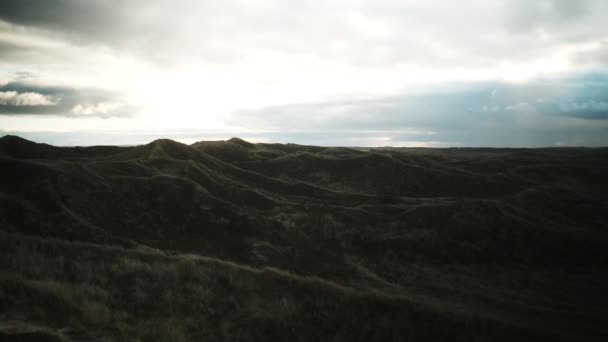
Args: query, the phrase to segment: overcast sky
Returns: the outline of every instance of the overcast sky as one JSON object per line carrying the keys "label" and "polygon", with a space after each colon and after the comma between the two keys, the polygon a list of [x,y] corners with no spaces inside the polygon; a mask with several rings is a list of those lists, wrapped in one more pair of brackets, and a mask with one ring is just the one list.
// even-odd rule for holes
{"label": "overcast sky", "polygon": [[535,146],[608,145],[608,0],[479,0],[457,1],[421,0],[318,1],[292,0],[157,1],[121,0],[3,0],[0,9],[0,134],[17,134],[36,141],[62,145],[121,144],[145,143],[162,137],[188,142],[222,139],[238,136],[249,140],[349,146]]}

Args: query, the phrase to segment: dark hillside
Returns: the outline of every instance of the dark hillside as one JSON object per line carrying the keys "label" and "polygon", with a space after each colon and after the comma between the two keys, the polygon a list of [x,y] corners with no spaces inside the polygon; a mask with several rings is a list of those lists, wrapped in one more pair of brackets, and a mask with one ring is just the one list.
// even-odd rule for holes
{"label": "dark hillside", "polygon": [[52,158],[61,156],[62,152],[61,149],[45,144],[41,144],[35,143],[17,136],[7,135],[0,139],[0,155],[3,154],[11,157],[27,159],[36,158]]}
{"label": "dark hillside", "polygon": [[491,341],[510,340],[602,341],[608,339],[608,297],[605,292],[608,281],[608,149],[424,149],[386,148],[369,150],[276,144],[253,144],[237,138],[187,145],[165,139],[134,147],[53,147],[6,135],[0,143],[0,338],[35,338],[60,341],[123,340],[294,340],[309,341],[466,340]]}

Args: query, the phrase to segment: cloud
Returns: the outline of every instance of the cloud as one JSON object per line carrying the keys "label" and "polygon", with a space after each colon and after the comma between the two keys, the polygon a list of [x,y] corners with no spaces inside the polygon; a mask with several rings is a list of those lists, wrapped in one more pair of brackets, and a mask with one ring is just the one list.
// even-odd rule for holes
{"label": "cloud", "polygon": [[133,113],[134,109],[133,107],[127,104],[123,103],[99,102],[94,104],[86,105],[78,104],[73,107],[70,111],[70,113],[76,116],[94,116],[103,117],[122,116],[129,115],[129,113]]}
{"label": "cloud", "polygon": [[574,60],[577,64],[586,65],[593,67],[608,67],[608,41],[603,41],[596,44],[593,48],[589,50],[583,51],[574,56]]}
{"label": "cloud", "polygon": [[565,102],[560,104],[560,111],[565,114],[585,119],[596,120],[604,120],[608,119],[608,101],[601,101],[590,100],[582,102],[571,101]]}
{"label": "cloud", "polygon": [[[606,23],[608,19],[608,2],[601,0],[484,1],[448,2],[440,0],[314,1],[278,0],[259,1],[135,0],[3,0],[0,15],[0,70],[21,71],[37,74],[8,79],[0,74],[0,93],[39,94],[46,99],[61,100],[53,105],[30,105],[0,104],[0,126],[26,130],[43,129],[51,120],[57,128],[74,118],[71,129],[96,128],[100,118],[121,118],[120,127],[205,127],[209,125],[245,127],[244,131],[265,131],[263,138],[310,143],[354,144],[353,136],[372,143],[388,137],[387,144],[411,142],[482,145],[550,145],[555,141],[595,144],[607,141],[597,133],[605,128],[606,78]],[[18,117],[25,114],[59,118],[54,120]],[[431,140],[424,132],[436,132]]]}
{"label": "cloud", "polygon": [[608,6],[603,0],[488,1],[451,4],[438,0],[416,1],[333,1],[329,3],[291,0],[258,2],[231,0],[216,2],[158,0],[144,4],[140,1],[4,0],[0,20],[16,25],[34,28],[41,35],[59,36],[79,45],[104,45],[122,51],[136,54],[139,58],[167,63],[201,60],[219,63],[246,58],[261,51],[272,51],[298,55],[309,54],[353,64],[392,65],[403,63],[431,66],[461,66],[493,65],[506,61],[521,61],[545,58],[560,51],[567,44],[591,42],[605,39],[604,27]]}
{"label": "cloud", "polygon": [[127,18],[120,18],[120,20],[113,20],[111,15],[124,15],[122,5],[117,1],[104,1],[94,0],[85,2],[74,0],[4,0],[0,16],[2,20],[24,26],[53,31],[74,37],[88,37],[88,41],[93,37],[97,39],[106,35],[113,35],[119,26],[110,27],[110,23],[118,24]]}
{"label": "cloud", "polygon": [[[513,105],[506,106],[505,109],[506,111],[525,112],[529,112],[534,110],[533,106],[526,102],[520,102],[520,103]],[[494,107],[498,110],[495,111],[499,111],[498,107]]]}
{"label": "cloud", "polygon": [[510,3],[510,18],[511,28],[515,30],[533,30],[539,27],[553,27],[559,25],[564,25],[569,26],[580,23],[593,14],[592,12],[599,9],[605,9],[601,0],[580,0],[576,1],[564,0],[529,1],[523,0],[512,0]]}
{"label": "cloud", "polygon": [[[99,89],[79,89],[67,87],[37,85],[29,83],[23,83],[16,81],[0,86],[0,115],[38,115],[72,117],[99,117],[103,118],[132,116],[137,113],[137,108],[122,99],[120,95],[112,92]],[[17,78],[29,77],[29,75],[20,74]]]}
{"label": "cloud", "polygon": [[19,93],[15,91],[0,91],[0,105],[19,106],[52,106],[56,105],[60,102],[60,98],[54,98],[51,96],[40,94],[41,93],[31,92]]}
{"label": "cloud", "polygon": [[604,134],[608,126],[608,73],[591,73],[568,78],[546,78],[523,84],[488,82],[453,84],[416,94],[311,103],[289,104],[233,113],[231,122],[242,127],[264,127],[271,131],[300,132],[323,132],[327,135],[344,134],[358,137],[371,142],[374,137],[387,137],[385,145],[398,144],[402,142],[433,142],[437,145],[470,146],[550,146],[559,141],[563,144],[603,145],[608,144],[608,137]]}

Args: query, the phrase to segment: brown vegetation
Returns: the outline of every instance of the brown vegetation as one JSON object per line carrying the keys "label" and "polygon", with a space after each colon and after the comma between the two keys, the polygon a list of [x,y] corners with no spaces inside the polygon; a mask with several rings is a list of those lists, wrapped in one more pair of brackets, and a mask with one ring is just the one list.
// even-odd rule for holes
{"label": "brown vegetation", "polygon": [[64,148],[36,144],[16,137],[0,138],[0,338],[58,341],[107,339],[151,341],[278,340],[318,341],[487,340],[605,340],[607,336],[608,240],[608,180],[608,149],[383,149],[368,151],[295,145],[252,144],[236,138],[225,142],[200,142],[190,146],[162,139],[143,146]]}

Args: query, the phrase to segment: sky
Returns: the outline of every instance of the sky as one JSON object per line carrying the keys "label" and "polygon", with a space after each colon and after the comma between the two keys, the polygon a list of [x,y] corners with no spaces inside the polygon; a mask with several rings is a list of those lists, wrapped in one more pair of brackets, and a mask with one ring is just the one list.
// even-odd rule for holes
{"label": "sky", "polygon": [[181,0],[3,0],[0,9],[0,135],[13,134],[32,140],[56,145],[141,144],[163,137],[187,143],[237,136],[253,142],[275,142],[335,146],[411,146],[420,147],[472,146],[509,147],[572,146],[608,146],[608,0],[476,0],[456,1],[422,0],[317,1],[299,0]]}

